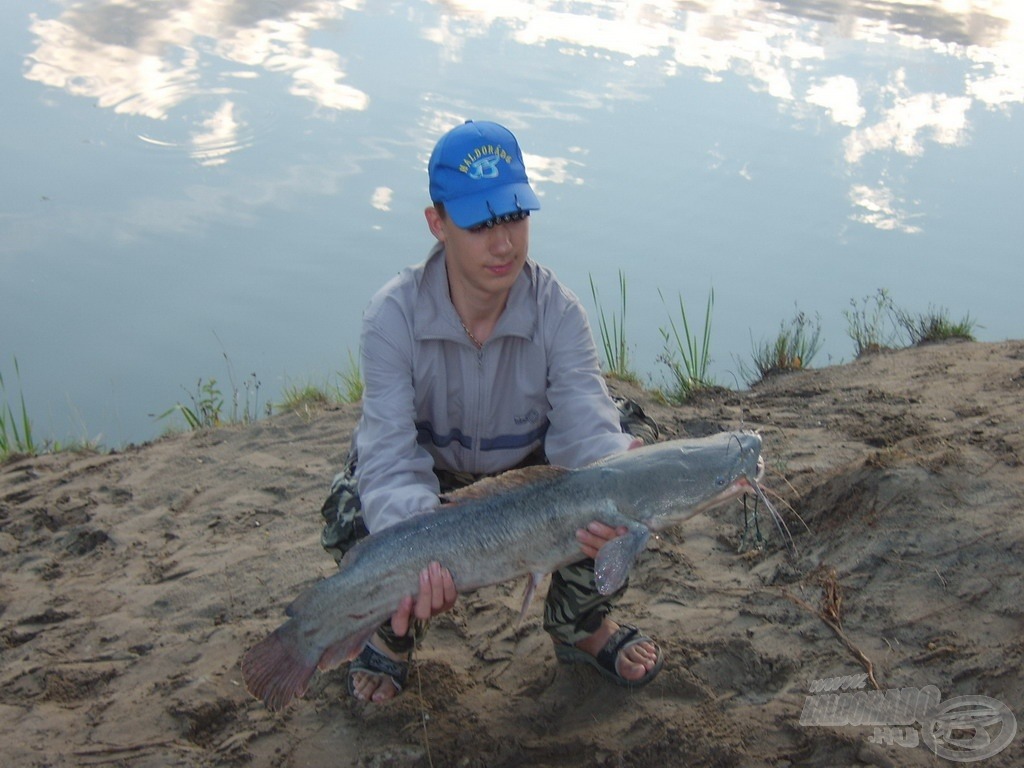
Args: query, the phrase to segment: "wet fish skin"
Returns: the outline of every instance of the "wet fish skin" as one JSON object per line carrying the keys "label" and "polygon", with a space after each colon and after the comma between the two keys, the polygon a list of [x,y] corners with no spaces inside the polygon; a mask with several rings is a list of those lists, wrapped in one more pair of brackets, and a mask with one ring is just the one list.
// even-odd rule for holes
{"label": "wet fish skin", "polygon": [[667,441],[625,452],[576,470],[533,466],[478,483],[452,495],[453,503],[386,529],[359,542],[345,555],[338,572],[307,589],[285,611],[290,618],[242,657],[242,672],[247,689],[274,711],[304,693],[316,668],[325,669],[356,657],[381,622],[393,613],[402,597],[418,593],[420,571],[435,560],[450,569],[460,594],[529,574],[535,584],[546,574],[583,558],[575,532],[595,520],[629,529],[626,534],[603,546],[595,563],[598,589],[607,595],[622,586],[637,555],[644,549],[650,533],[682,521],[746,493],[754,493],[760,466],[761,437],[751,432],[733,432],[705,438]]}

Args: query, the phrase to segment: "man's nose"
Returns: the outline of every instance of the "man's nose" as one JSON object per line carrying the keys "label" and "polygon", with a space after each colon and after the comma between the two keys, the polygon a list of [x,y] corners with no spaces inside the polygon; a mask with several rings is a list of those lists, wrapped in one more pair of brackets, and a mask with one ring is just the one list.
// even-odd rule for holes
{"label": "man's nose", "polygon": [[488,233],[488,240],[489,250],[494,254],[503,254],[509,252],[512,248],[512,239],[509,223],[497,223]]}

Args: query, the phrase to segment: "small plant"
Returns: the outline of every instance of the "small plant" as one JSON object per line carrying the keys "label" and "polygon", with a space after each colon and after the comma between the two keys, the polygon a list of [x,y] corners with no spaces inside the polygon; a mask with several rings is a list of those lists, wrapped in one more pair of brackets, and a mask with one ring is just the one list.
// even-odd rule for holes
{"label": "small plant", "polygon": [[180,413],[190,429],[195,430],[218,426],[224,423],[222,418],[224,399],[215,379],[211,378],[205,382],[201,377],[197,383],[195,392],[190,393],[186,390],[192,403],[192,408],[179,402],[156,418],[162,420],[175,413]]}
{"label": "small plant", "polygon": [[[221,348],[227,371],[231,395],[231,409],[226,423],[241,423],[246,424],[254,422],[259,419],[259,391],[261,387],[261,383],[254,371],[243,382],[240,388],[237,384],[233,365],[219,336],[214,332],[214,336]],[[216,385],[215,380],[211,379],[209,383]],[[269,406],[266,411],[267,416],[270,412]],[[218,413],[218,424],[220,414]]]}
{"label": "small plant", "polygon": [[909,337],[913,345],[920,345],[932,342],[951,340],[962,340],[975,341],[973,331],[977,324],[967,314],[958,323],[950,320],[948,312],[945,308],[934,309],[930,307],[928,313],[915,315],[901,310],[897,312],[896,317],[899,324]]}
{"label": "small plant", "polygon": [[28,414],[20,379],[20,369],[16,357],[14,363],[15,375],[18,381],[19,395],[19,412],[17,416],[11,408],[2,374],[0,372],[0,460],[5,459],[13,454],[36,454],[38,449],[34,441],[31,421]]}
{"label": "small plant", "polygon": [[898,312],[887,290],[881,287],[873,296],[866,296],[859,305],[851,298],[851,309],[843,312],[847,322],[847,333],[854,343],[856,357],[898,347],[905,346],[896,319]]}
{"label": "small plant", "polygon": [[610,325],[602,307],[597,289],[592,276],[590,276],[590,285],[592,294],[598,313],[598,328],[606,365],[610,375],[622,380],[636,383],[640,379],[631,367],[630,355],[625,336],[626,294],[626,282],[624,273],[619,271],[620,303],[618,314],[612,316]]}
{"label": "small plant", "polygon": [[[663,327],[659,329],[663,339],[663,354],[657,359],[668,368],[672,378],[668,390],[665,395],[670,402],[681,403],[689,399],[695,392],[715,386],[709,377],[711,320],[715,292],[711,290],[706,304],[703,333],[699,337],[691,332],[682,296],[678,296],[679,312],[682,324],[682,334],[669,311],[669,330]],[[659,294],[664,305],[665,301],[659,288]]]}
{"label": "small plant", "polygon": [[229,366],[229,378],[231,385],[231,410],[229,422],[249,424],[259,419],[259,392],[261,383],[255,372],[251,373],[243,382],[241,389],[235,385],[233,375]]}
{"label": "small plant", "polygon": [[778,373],[801,370],[808,367],[821,346],[820,325],[820,318],[817,314],[813,319],[802,311],[798,311],[788,325],[783,321],[780,326],[780,330],[774,341],[762,341],[753,345],[752,358],[757,373],[752,377],[748,371],[744,371],[744,375],[750,383]]}

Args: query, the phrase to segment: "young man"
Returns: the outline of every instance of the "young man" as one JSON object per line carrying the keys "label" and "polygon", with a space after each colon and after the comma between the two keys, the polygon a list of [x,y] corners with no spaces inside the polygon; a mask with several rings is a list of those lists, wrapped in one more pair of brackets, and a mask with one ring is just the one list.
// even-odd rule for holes
{"label": "young man", "polygon": [[[425,212],[428,227],[437,241],[424,263],[406,269],[374,295],[364,315],[360,344],[364,388],[363,409],[346,472],[340,474],[322,511],[327,522],[321,542],[339,560],[357,538],[438,506],[442,493],[511,468],[546,462],[573,469],[643,442],[626,434],[602,377],[594,341],[581,302],[548,271],[529,258],[529,213],[541,208],[527,177],[520,148],[513,134],[497,123],[469,121],[445,134],[435,145],[428,167],[431,205]],[[545,605],[545,629],[552,635],[559,660],[589,663],[618,684],[634,686],[649,682],[662,667],[662,654],[654,642],[632,627],[621,627],[608,616],[617,595],[600,596],[593,582],[593,558],[602,545],[622,532],[596,521],[580,532],[581,561],[554,574]],[[457,588],[444,564],[434,563],[421,574],[419,594],[407,597],[349,668],[348,688],[359,700],[379,702],[395,697],[404,684],[413,645],[430,618],[452,609]]]}

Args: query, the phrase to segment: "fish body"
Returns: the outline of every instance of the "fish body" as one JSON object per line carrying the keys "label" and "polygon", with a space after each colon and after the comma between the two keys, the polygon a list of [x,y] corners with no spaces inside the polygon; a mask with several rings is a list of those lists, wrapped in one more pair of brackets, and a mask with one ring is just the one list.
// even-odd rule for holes
{"label": "fish body", "polygon": [[746,493],[759,493],[756,483],[760,470],[761,437],[753,433],[724,433],[706,438],[673,440],[637,448],[575,470],[535,467],[513,471],[452,494],[450,503],[363,539],[344,556],[338,572],[307,589],[285,610],[290,619],[245,654],[241,666],[247,689],[274,711],[285,706],[296,696],[302,696],[316,668],[325,669],[356,657],[379,625],[395,611],[402,597],[418,593],[420,571],[435,560],[450,570],[459,593],[529,575],[534,586],[544,575],[583,558],[575,531],[596,520],[628,531],[602,547],[594,565],[598,590],[609,595],[624,584],[630,568],[652,532],[682,521]]}

